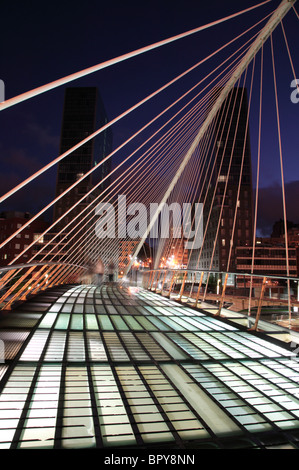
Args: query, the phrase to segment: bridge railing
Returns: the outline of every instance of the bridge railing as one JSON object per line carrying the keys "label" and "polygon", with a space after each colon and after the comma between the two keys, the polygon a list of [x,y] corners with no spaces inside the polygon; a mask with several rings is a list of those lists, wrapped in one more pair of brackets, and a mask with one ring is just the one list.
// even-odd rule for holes
{"label": "bridge railing", "polygon": [[155,270],[143,271],[142,276],[142,286],[146,289],[153,291],[196,307],[204,305],[210,307],[217,316],[221,315],[226,317],[239,316],[241,323],[244,318],[248,327],[255,330],[260,329],[263,321],[270,322],[275,325],[299,331],[299,277],[280,277],[272,275],[237,273],[229,273],[216,271],[160,268]]}
{"label": "bridge railing", "polygon": [[15,303],[26,300],[30,296],[37,294],[38,292],[57,285],[73,283],[77,282],[79,277],[84,271],[84,267],[72,264],[58,263],[30,263],[10,266],[0,268],[0,310],[10,310]]}

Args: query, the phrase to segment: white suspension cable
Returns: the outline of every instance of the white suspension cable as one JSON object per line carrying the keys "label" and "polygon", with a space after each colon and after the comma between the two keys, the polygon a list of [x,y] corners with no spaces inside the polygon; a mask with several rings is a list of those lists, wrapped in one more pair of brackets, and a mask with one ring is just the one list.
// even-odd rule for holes
{"label": "white suspension cable", "polygon": [[80,78],[123,61],[162,46],[204,30],[217,25],[246,13],[266,4],[272,0],[266,0],[264,2],[223,18],[183,33],[136,50],[99,64],[69,75],[63,78],[54,81],[45,85],[36,88],[32,90],[0,103],[0,111],[19,103],[38,95],[60,86],[69,82]]}
{"label": "white suspension cable", "polygon": [[[192,71],[197,67],[201,65],[223,49],[225,48],[265,20],[264,18],[241,34],[218,49],[181,74],[179,75],[151,94],[131,107],[111,121],[106,124],[97,130],[56,158],[19,184],[2,196],[0,198],[0,203],[2,202],[42,174],[76,150],[100,134],[113,125],[158,94]],[[103,159],[98,163],[97,167],[103,165],[104,162],[112,156],[110,155]],[[81,180],[80,178],[75,184],[79,184]]]}
{"label": "white suspension cable", "polygon": [[[271,17],[243,59],[234,75],[229,81],[222,91],[216,103],[210,112],[206,119],[193,143],[182,162],[175,176],[168,189],[164,195],[158,208],[138,246],[137,246],[134,257],[135,255],[136,257],[140,250],[152,227],[156,221],[162,209],[184,169],[191,157],[199,142],[210,125],[218,111],[233,87],[248,65],[275,28],[276,28],[282,18],[285,16],[292,6],[294,0],[289,1],[283,0],[280,5]],[[132,266],[132,260],[126,271],[126,275]]]}

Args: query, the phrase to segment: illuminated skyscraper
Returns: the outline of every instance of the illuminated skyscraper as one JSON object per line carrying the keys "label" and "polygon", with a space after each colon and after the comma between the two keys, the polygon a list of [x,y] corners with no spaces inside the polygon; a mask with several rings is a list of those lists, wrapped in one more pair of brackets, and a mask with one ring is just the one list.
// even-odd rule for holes
{"label": "illuminated skyscraper", "polygon": [[[189,265],[189,269],[203,269],[221,271],[231,271],[235,270],[234,259],[234,246],[239,245],[252,245],[253,232],[252,227],[252,189],[251,166],[251,153],[248,127],[246,126],[248,113],[247,94],[245,88],[234,88],[223,105],[219,113],[215,128],[212,162],[207,172],[209,185],[207,184],[204,193],[207,197],[204,208],[203,225],[206,232],[199,262],[198,257],[201,249],[193,250]],[[232,248],[230,262],[228,267],[229,255],[232,244]]]}
{"label": "illuminated skyscraper", "polygon": [[[96,87],[82,87],[78,88],[66,88],[61,132],[60,155],[76,145],[108,122],[103,104]],[[56,198],[74,183],[80,179],[107,155],[112,151],[112,137],[111,130],[108,128],[61,160],[58,165],[56,189]],[[81,202],[67,214],[57,225],[56,231],[61,230],[94,199],[108,184],[108,180],[103,184],[99,185],[87,198],[83,197],[110,172],[110,159],[98,168],[98,170],[84,178],[71,190],[57,202],[54,208],[54,222],[58,219],[76,203]]]}
{"label": "illuminated skyscraper", "polygon": [[[107,118],[105,110],[97,89],[94,87],[86,87],[84,88],[67,88],[65,94],[60,146],[60,155],[65,152],[107,123]],[[59,162],[58,166],[56,190],[56,197],[64,191],[91,169],[95,162],[98,162],[111,152],[112,144],[112,139],[110,130],[108,129],[86,143]],[[54,220],[57,220],[61,215],[90,190],[95,180],[92,175],[88,175],[70,192],[56,203],[54,213]],[[95,175],[98,180],[105,176],[109,173],[110,165],[108,160]],[[70,218],[65,217],[65,222]],[[78,208],[76,212],[81,211]]]}

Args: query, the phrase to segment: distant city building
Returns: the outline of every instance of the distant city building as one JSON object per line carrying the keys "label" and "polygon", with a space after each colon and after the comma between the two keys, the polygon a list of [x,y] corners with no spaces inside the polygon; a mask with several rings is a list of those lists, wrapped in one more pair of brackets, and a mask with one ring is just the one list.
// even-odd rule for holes
{"label": "distant city building", "polygon": [[119,240],[119,264],[118,262],[119,273],[122,275],[125,271],[130,262],[133,255],[140,241],[140,239],[131,239],[129,240]]}
{"label": "distant city building", "polygon": [[[272,238],[279,238],[285,235],[285,224],[283,219],[279,219],[281,220],[275,222],[273,226],[271,237]],[[292,233],[299,233],[299,225],[295,224],[291,221],[286,221],[287,231],[290,237],[291,232]]]}
{"label": "distant city building", "polygon": [[[253,274],[264,274],[278,276],[287,276],[286,253],[285,247],[273,244],[273,245],[268,244],[266,240],[260,240],[255,248],[254,259],[254,267]],[[247,247],[236,247],[236,268],[237,272],[251,273],[253,250],[252,245]],[[289,269],[289,275],[295,277],[298,275],[297,254],[297,249],[294,247],[289,247],[288,251]]]}
{"label": "distant city building", "polygon": [[[188,265],[189,269],[200,269],[220,271],[235,271],[234,249],[231,253],[230,265],[228,266],[230,247],[238,244],[251,245],[253,236],[252,215],[252,188],[251,165],[251,155],[249,137],[249,132],[246,126],[248,109],[246,88],[234,88],[223,105],[218,115],[214,132],[212,136],[212,153],[212,162],[207,169],[206,187],[203,192],[203,201],[206,196],[203,214],[204,243],[202,248],[193,250]],[[233,236],[234,219],[236,207],[237,208],[234,232]]]}
{"label": "distant city building", "polygon": [[186,238],[183,237],[178,239],[170,237],[172,238],[167,239],[165,245],[162,258],[161,257],[160,267],[162,268],[166,267],[173,268],[187,268],[188,262],[189,250],[185,248]]}
{"label": "distant city building", "polygon": [[32,248],[32,252],[35,257],[35,261],[42,261],[57,262],[62,261],[67,252],[67,245],[68,241],[67,239],[67,235],[64,233],[59,234],[51,232],[46,232],[41,238],[37,237],[36,244]]}
{"label": "distant city building", "polygon": [[[101,180],[110,173],[110,158],[96,170],[81,181],[55,204],[54,211],[54,221],[58,220],[63,214],[70,210],[55,227],[56,232],[63,231],[66,226],[70,224],[64,231],[71,234],[68,238],[69,247],[77,243],[76,248],[87,253],[89,249],[86,243],[88,229],[92,230],[94,219],[86,214],[91,210],[93,201],[98,202],[96,198],[109,184],[109,178],[102,184],[98,185]],[[66,88],[61,132],[60,155],[68,150],[105,125],[108,121],[103,103],[96,87]],[[59,162],[57,174],[56,193],[56,198],[73,184],[81,178],[106,156],[112,151],[112,138],[111,129],[108,128],[97,136],[78,148]],[[80,218],[74,219],[90,204],[90,208],[85,211]],[[95,186],[99,186],[88,196],[84,198]],[[70,209],[77,203],[76,208]],[[72,227],[76,227],[72,233]]]}
{"label": "distant city building", "polygon": [[[17,259],[16,264],[20,264],[27,263],[36,252],[37,250],[37,245],[41,246],[44,242],[43,237],[39,238],[48,227],[50,225],[41,218],[38,218],[31,223],[5,245],[0,251],[0,265],[5,266],[15,259],[19,254],[26,250],[24,254]],[[8,211],[0,213],[0,241],[2,242],[8,238],[32,218],[32,214],[26,212]],[[34,241],[36,241],[36,245],[32,245],[32,247],[28,248]]]}
{"label": "distant city building", "polygon": [[[131,261],[133,255],[140,241],[139,237],[138,239],[119,239],[119,262],[118,264],[119,274],[122,277]],[[139,252],[137,257],[133,264],[133,268],[152,268],[152,260],[150,256],[150,247],[145,241],[143,246]]]}
{"label": "distant city building", "polygon": [[[285,236],[283,231],[279,229],[281,225],[281,221],[274,223],[272,236],[268,238],[257,238],[254,253],[254,274],[265,274],[277,276],[287,276],[287,262],[286,255]],[[289,223],[288,237],[288,254],[289,276],[294,277],[299,276],[299,229],[297,225]],[[236,270],[239,273],[250,273],[252,268],[253,247],[252,246],[237,246],[235,250]]]}

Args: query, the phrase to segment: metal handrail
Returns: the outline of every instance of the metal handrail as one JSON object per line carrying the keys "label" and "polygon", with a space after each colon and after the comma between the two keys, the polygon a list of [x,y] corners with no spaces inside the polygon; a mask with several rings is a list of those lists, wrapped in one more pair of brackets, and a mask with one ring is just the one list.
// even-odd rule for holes
{"label": "metal handrail", "polygon": [[82,265],[59,262],[37,262],[35,263],[19,264],[0,267],[0,310],[7,310],[11,309],[13,304],[17,302],[26,300],[28,296],[55,285],[65,284],[75,280],[83,270],[88,269]]}
{"label": "metal handrail", "polygon": [[[212,300],[217,303],[218,310],[216,315],[220,316],[223,312],[224,302],[232,304],[229,308],[232,313],[238,302],[243,306],[242,311],[247,310],[248,323],[251,329],[257,330],[265,302],[281,306],[287,303],[288,311],[289,329],[291,329],[292,325],[292,308],[299,310],[299,277],[287,276],[283,276],[237,272],[229,272],[203,269],[199,270],[180,268],[172,268],[163,267],[156,269],[142,270],[143,278],[143,287],[150,290],[169,296],[173,295],[176,299],[182,301],[183,298],[192,305],[197,307],[199,302],[209,302]],[[211,274],[218,275],[216,291],[212,293],[208,292],[208,281]],[[272,295],[273,289],[285,288],[287,284],[288,292],[287,298],[276,297],[276,293]],[[290,296],[290,282],[293,281],[297,283],[297,300]],[[252,308],[258,307],[254,324],[252,328]],[[227,285],[229,275],[234,276],[234,286]],[[271,296],[267,298],[266,293],[267,288],[271,289]],[[198,283],[198,287],[195,299],[193,289]],[[258,297],[252,295],[254,289],[258,289]],[[176,285],[180,286],[179,291],[173,294]],[[186,292],[186,285],[190,286],[192,285],[190,292]],[[248,291],[248,295],[244,297],[244,289]],[[205,287],[204,291],[200,293],[203,284]],[[238,287],[238,282],[244,284]],[[163,283],[159,282],[163,277]],[[200,275],[200,280],[196,275]],[[233,293],[231,287],[233,287],[234,291]],[[257,286],[254,281],[258,282]],[[191,279],[187,278],[191,275]],[[179,274],[180,279],[177,278]]]}

